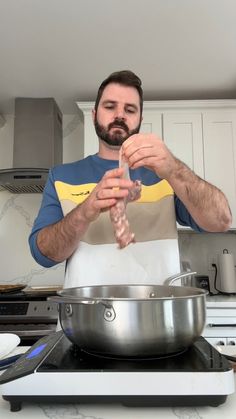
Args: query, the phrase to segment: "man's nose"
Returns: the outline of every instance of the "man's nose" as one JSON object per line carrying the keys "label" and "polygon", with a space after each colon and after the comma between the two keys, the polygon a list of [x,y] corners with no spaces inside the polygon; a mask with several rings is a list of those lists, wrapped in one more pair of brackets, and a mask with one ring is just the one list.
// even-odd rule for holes
{"label": "man's nose", "polygon": [[115,119],[119,119],[124,120],[125,118],[125,111],[123,107],[117,107],[115,110]]}

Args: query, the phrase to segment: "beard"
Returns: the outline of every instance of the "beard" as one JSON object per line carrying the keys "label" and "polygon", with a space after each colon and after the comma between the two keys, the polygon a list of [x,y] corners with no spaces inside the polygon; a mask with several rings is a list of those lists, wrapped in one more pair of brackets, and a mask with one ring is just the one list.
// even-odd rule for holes
{"label": "beard", "polygon": [[[115,122],[110,123],[107,128],[100,124],[99,123],[97,119],[97,116],[95,116],[95,121],[94,123],[97,136],[106,143],[111,146],[121,146],[125,140],[131,136],[131,135],[139,133],[140,128],[141,124],[141,117],[139,123],[136,128],[132,129],[134,130],[129,130],[128,126],[126,125],[122,119],[117,119],[113,121]],[[109,131],[113,128],[115,128],[112,133]]]}

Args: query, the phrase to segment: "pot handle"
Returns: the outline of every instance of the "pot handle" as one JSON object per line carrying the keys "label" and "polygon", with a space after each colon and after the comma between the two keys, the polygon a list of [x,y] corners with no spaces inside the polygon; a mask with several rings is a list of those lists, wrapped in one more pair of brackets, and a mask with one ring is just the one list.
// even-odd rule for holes
{"label": "pot handle", "polygon": [[71,304],[75,303],[88,304],[96,304],[101,302],[93,299],[85,299],[87,300],[77,298],[69,297],[51,296],[52,297],[47,297],[47,301],[52,301],[60,304],[62,303]]}
{"label": "pot handle", "polygon": [[168,285],[169,286],[173,285],[174,282],[178,279],[179,279],[196,274],[198,272],[192,271],[188,272],[181,272],[172,276],[167,278],[164,282],[164,285]]}
{"label": "pot handle", "polygon": [[75,297],[69,296],[71,297],[57,296],[50,296],[52,297],[47,297],[47,301],[53,301],[60,304],[64,303],[69,304],[82,304],[86,305],[101,304],[107,309],[111,309],[112,307],[113,306],[104,300],[95,299],[91,298],[87,298],[85,299],[81,297]]}

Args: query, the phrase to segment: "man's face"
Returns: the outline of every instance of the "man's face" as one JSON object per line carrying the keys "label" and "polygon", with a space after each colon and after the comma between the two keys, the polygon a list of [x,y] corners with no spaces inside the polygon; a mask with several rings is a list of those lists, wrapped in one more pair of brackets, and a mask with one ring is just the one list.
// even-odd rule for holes
{"label": "man's face", "polygon": [[126,86],[115,83],[111,83],[105,87],[98,106],[97,112],[93,114],[94,118],[95,129],[98,137],[109,145],[112,146],[121,146],[124,141],[130,136],[139,132],[141,123],[140,102],[139,95],[136,89],[133,87]]}

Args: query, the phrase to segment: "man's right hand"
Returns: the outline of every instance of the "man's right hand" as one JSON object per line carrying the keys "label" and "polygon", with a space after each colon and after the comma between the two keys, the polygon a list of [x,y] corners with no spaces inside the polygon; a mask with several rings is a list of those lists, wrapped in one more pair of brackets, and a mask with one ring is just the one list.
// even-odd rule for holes
{"label": "man's right hand", "polygon": [[92,192],[84,202],[79,206],[79,210],[82,217],[88,222],[94,221],[98,217],[100,213],[108,210],[114,205],[115,205],[118,199],[127,197],[129,193],[129,190],[133,187],[134,183],[133,181],[126,179],[122,177],[124,173],[124,168],[117,168],[106,172],[101,181],[97,185]]}

